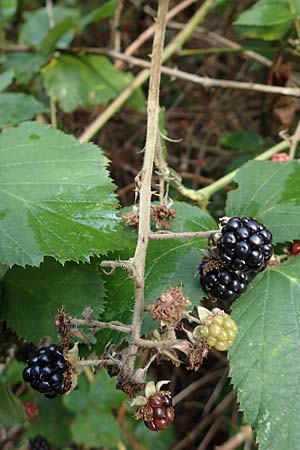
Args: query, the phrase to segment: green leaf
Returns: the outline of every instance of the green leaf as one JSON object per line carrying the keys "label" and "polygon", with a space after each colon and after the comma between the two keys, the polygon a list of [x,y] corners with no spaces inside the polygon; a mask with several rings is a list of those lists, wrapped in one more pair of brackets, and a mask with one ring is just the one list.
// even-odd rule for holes
{"label": "green leaf", "polygon": [[[82,56],[62,55],[51,60],[50,62],[43,70],[45,88],[49,96],[59,103],[60,107],[66,112],[70,112],[80,106],[90,106],[100,104],[104,104],[115,97],[124,89],[129,85],[133,78],[131,74],[120,72],[105,56],[87,55]],[[132,97],[133,107],[144,109],[144,100],[139,89]]]}
{"label": "green leaf", "polygon": [[263,141],[261,135],[252,131],[248,131],[242,130],[240,131],[233,132],[225,136],[221,140],[221,144],[229,148],[240,150],[249,151],[261,148]]}
{"label": "green leaf", "polygon": [[14,71],[11,69],[0,74],[0,91],[2,91],[6,89],[12,82],[14,77]]}
{"label": "green leaf", "polygon": [[93,384],[91,382],[89,394],[90,403],[96,406],[100,405],[106,409],[113,409],[119,407],[127,398],[125,394],[121,391],[116,389],[116,380],[110,377],[105,370],[102,370],[95,376]]}
{"label": "green leaf", "polygon": [[[37,46],[41,43],[46,36],[50,28],[48,16],[46,8],[41,8],[34,11],[24,13],[25,21],[20,29],[19,42],[22,44]],[[78,17],[78,12],[76,9],[53,5],[53,17],[56,25],[60,22],[67,18],[74,18]],[[69,31],[60,38],[57,45],[61,48],[67,48],[74,35],[74,31]]]}
{"label": "green leaf", "polygon": [[1,0],[0,5],[0,18],[4,21],[9,21],[14,17],[17,7],[17,0]]}
{"label": "green leaf", "polygon": [[39,53],[19,52],[11,52],[6,55],[6,60],[4,64],[4,68],[14,70],[15,75],[16,83],[21,84],[27,84],[32,78],[35,74],[39,73],[41,67],[45,64],[47,60],[46,56]]}
{"label": "green leaf", "polygon": [[241,34],[250,38],[263,39],[267,41],[272,41],[280,39],[287,33],[291,25],[291,22],[287,22],[282,24],[278,24],[274,26],[258,26],[252,25],[254,26],[238,25],[236,27],[236,31]]}
{"label": "green leaf", "polygon": [[24,368],[24,364],[20,362],[16,361],[12,361],[7,365],[6,366],[0,375],[0,380],[5,384],[9,385],[18,384],[22,378],[22,373]]}
{"label": "green leaf", "polygon": [[[157,241],[151,241],[148,248],[146,265],[145,284],[145,303],[150,304],[158,298],[162,292],[172,287],[181,286],[185,295],[189,298],[193,305],[198,305],[204,293],[199,286],[198,267],[202,257],[199,250],[207,247],[207,239],[168,239]],[[108,304],[112,305],[107,309],[101,319],[107,321],[116,319],[130,323],[134,298],[134,289],[133,282],[123,270],[119,269],[114,274],[105,277],[108,296]],[[181,202],[175,202],[173,207],[176,211],[176,218],[173,223],[171,230],[175,232],[186,231],[204,231],[218,229],[216,224],[209,214],[194,206]],[[136,243],[134,232],[127,236],[132,243],[132,248],[123,252],[109,256],[109,259],[132,257]],[[115,333],[104,331],[99,333],[100,340],[102,336],[104,344],[110,339],[114,342],[121,337]],[[154,328],[154,323],[149,315],[146,315],[143,326],[143,332],[147,333]]]}
{"label": "green leaf", "polygon": [[[83,17],[75,17],[76,13],[71,15],[73,17],[65,17],[62,21],[60,17],[60,22],[56,24],[53,28],[51,28],[41,42],[39,47],[40,51],[48,54],[55,50],[56,46],[61,47],[60,39],[63,39],[63,43],[68,40],[67,36],[74,37],[70,30],[78,28],[83,28],[92,22],[105,19],[111,17],[113,17],[116,9],[116,0],[112,0],[107,2],[101,6],[97,9],[88,14]],[[70,42],[67,42],[62,46],[64,47]],[[75,11],[69,10],[73,13]],[[67,14],[69,14],[68,9]]]}
{"label": "green leaf", "polygon": [[98,8],[88,14],[87,14],[81,18],[77,21],[77,25],[81,28],[83,28],[89,24],[95,21],[102,20],[109,18],[114,17],[114,16],[116,9],[117,1],[115,0],[111,0],[106,2]]}
{"label": "green leaf", "polygon": [[252,216],[265,225],[273,233],[273,240],[275,243],[280,242],[292,241],[299,238],[300,220],[300,185],[299,181],[300,177],[300,166],[299,162],[289,162],[283,163],[259,161],[253,161],[244,165],[239,171],[234,181],[238,183],[239,188],[229,193],[226,208],[226,215],[231,216]]}
{"label": "green leaf", "polygon": [[291,10],[288,0],[261,0],[245,11],[240,14],[235,24],[239,32],[249,37],[256,38],[260,38],[268,40],[273,40],[280,39],[288,30],[293,20],[296,16],[296,13]]}
{"label": "green leaf", "polygon": [[253,283],[253,287],[248,290],[244,296],[233,305],[232,317],[238,323],[239,331],[233,347],[229,353],[231,369],[230,373],[234,387],[237,391],[241,409],[245,412],[245,418],[254,428],[257,432],[257,439],[260,445],[260,450],[295,450],[299,447],[300,431],[298,420],[300,412],[300,386],[299,382],[300,362],[300,349],[299,345],[300,337],[300,257],[295,257],[286,264],[272,268],[257,276]]}
{"label": "green leaf", "polygon": [[50,53],[55,50],[57,44],[61,38],[66,32],[75,27],[76,19],[74,18],[67,17],[49,30],[47,34],[44,38],[39,46],[39,50],[43,53]]}
{"label": "green leaf", "polygon": [[96,316],[103,312],[104,306],[104,290],[103,281],[100,276],[95,265],[67,263],[63,266],[54,260],[49,258],[38,268],[27,268],[15,267],[6,273],[3,280],[2,297],[0,307],[0,315],[19,336],[38,344],[43,337],[49,336],[57,340],[58,333],[54,322],[56,314],[63,304],[70,315],[80,317],[85,307],[90,306],[94,311]]}
{"label": "green leaf", "polygon": [[119,225],[115,212],[116,200],[113,192],[114,186],[109,177],[106,169],[107,161],[101,150],[92,144],[80,144],[75,138],[37,122],[23,124],[16,128],[4,130],[0,136],[0,261],[10,266],[14,264],[23,265],[39,265],[45,256],[53,256],[61,262],[68,260],[87,261],[94,254],[103,254],[120,246]]}
{"label": "green leaf", "polygon": [[106,371],[101,370],[94,378],[91,384],[85,376],[81,376],[79,383],[79,391],[74,391],[64,398],[64,403],[67,408],[78,413],[76,419],[72,422],[71,429],[74,442],[98,448],[106,445],[115,448],[121,436],[121,431],[115,417],[112,413],[112,409],[120,406],[126,397],[123,392],[116,390],[115,386],[116,382],[108,375]]}
{"label": "green leaf", "polygon": [[74,414],[64,408],[61,397],[49,400],[40,395],[39,398],[39,412],[38,416],[28,429],[26,436],[29,438],[37,436],[37,435],[42,436],[48,440],[52,444],[60,448],[62,446],[66,446],[72,442],[70,430],[71,423],[74,418]]}
{"label": "green leaf", "polygon": [[97,409],[89,409],[77,415],[75,420],[71,423],[71,430],[73,441],[77,444],[83,444],[89,447],[101,448],[105,447],[112,448],[117,448],[121,437],[121,432],[120,427],[114,415],[110,412],[102,408],[100,404]]}
{"label": "green leaf", "polygon": [[9,93],[0,93],[0,127],[5,127],[11,125],[17,125],[22,122],[30,119],[37,115],[48,111],[48,108],[32,96],[22,93]]}
{"label": "green leaf", "polygon": [[92,382],[84,375],[80,376],[78,385],[79,389],[72,392],[67,396],[64,397],[64,405],[71,411],[77,412],[86,410],[90,408],[98,408],[99,406],[110,410],[114,408],[119,407],[126,398],[125,394],[121,391],[116,389],[116,381],[110,377],[105,370],[102,370],[95,375]]}
{"label": "green leaf", "polygon": [[23,406],[16,396],[13,395],[8,387],[0,380],[0,427],[7,426],[12,426],[17,425],[25,421],[25,411]]}

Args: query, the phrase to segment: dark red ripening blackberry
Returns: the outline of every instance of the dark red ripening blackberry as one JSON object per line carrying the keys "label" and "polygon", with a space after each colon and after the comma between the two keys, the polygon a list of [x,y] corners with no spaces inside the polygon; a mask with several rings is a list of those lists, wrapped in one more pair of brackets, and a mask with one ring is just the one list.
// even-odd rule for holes
{"label": "dark red ripening blackberry", "polygon": [[212,297],[223,300],[234,301],[246,290],[251,279],[250,274],[239,271],[232,271],[226,268],[223,263],[219,260],[213,258],[207,261],[205,258],[199,267],[200,277],[200,283],[204,291]]}
{"label": "dark red ripening blackberry", "polygon": [[149,420],[145,420],[145,424],[150,430],[154,431],[158,431],[167,429],[169,425],[173,422],[174,418],[174,410],[172,406],[172,400],[170,392],[159,391],[148,398],[148,405],[152,412],[152,418]]}
{"label": "dark red ripening blackberry", "polygon": [[23,371],[23,380],[30,383],[31,387],[41,393],[45,394],[45,397],[51,399],[56,397],[64,393],[66,389],[65,380],[64,376],[68,369],[68,364],[63,355],[63,353],[59,346],[55,345],[51,345],[48,347],[44,347],[38,350],[34,356],[28,361],[28,365]]}
{"label": "dark red ripening blackberry", "polygon": [[221,260],[227,268],[236,271],[253,272],[257,272],[265,269],[267,261],[272,257],[272,234],[261,224],[252,218],[248,217],[239,218],[234,216],[225,224],[221,230],[222,234],[217,242],[217,246]]}
{"label": "dark red ripening blackberry", "polygon": [[29,446],[30,450],[50,450],[50,447],[46,439],[45,439],[42,437],[38,436],[34,438],[29,440]]}

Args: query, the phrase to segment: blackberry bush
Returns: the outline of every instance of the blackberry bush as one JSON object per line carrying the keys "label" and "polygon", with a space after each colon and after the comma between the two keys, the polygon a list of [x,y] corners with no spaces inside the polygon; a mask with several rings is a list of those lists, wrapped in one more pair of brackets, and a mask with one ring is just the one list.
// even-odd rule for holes
{"label": "blackberry bush", "polygon": [[241,271],[232,271],[226,268],[222,261],[212,258],[212,259],[203,261],[199,266],[200,278],[200,283],[204,291],[209,295],[217,299],[233,301],[239,297],[246,290],[251,278],[250,275]]}
{"label": "blackberry bush", "polygon": [[23,377],[24,381],[28,382],[32,388],[45,395],[45,397],[51,399],[63,394],[66,390],[65,376],[68,370],[68,364],[64,357],[61,349],[56,345],[50,345],[52,346],[40,348],[35,355],[28,362],[27,366],[23,372]]}
{"label": "blackberry bush", "polygon": [[220,258],[226,267],[234,271],[257,272],[265,269],[267,261],[272,257],[272,233],[261,224],[251,217],[242,217],[244,218],[233,217],[224,225],[221,231],[222,235],[217,242]]}

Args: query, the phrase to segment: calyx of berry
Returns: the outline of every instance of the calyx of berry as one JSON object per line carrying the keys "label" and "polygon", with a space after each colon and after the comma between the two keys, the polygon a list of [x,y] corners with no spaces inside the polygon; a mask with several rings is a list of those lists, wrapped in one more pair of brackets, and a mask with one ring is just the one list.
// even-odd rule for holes
{"label": "calyx of berry", "polygon": [[145,397],[137,397],[134,404],[139,404],[144,403],[138,409],[135,414],[135,419],[143,419],[146,427],[153,431],[165,430],[174,420],[174,410],[172,406],[172,401],[171,392],[160,390],[163,385],[170,382],[163,380],[155,384],[153,381],[148,382],[145,389]]}

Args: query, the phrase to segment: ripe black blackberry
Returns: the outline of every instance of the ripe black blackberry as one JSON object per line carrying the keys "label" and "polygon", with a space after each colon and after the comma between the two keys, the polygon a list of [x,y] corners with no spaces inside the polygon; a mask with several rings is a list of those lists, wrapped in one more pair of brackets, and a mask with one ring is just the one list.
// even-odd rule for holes
{"label": "ripe black blackberry", "polygon": [[38,436],[34,438],[29,440],[29,444],[30,450],[50,450],[50,447],[46,439],[45,439],[42,437]]}
{"label": "ripe black blackberry", "polygon": [[212,297],[223,300],[227,300],[231,302],[235,300],[246,290],[251,279],[249,274],[239,271],[232,271],[226,268],[220,259],[212,257],[208,259],[204,258],[203,262],[199,265],[200,279],[200,283],[204,291]]}
{"label": "ripe black blackberry", "polygon": [[224,225],[221,231],[222,235],[217,242],[217,246],[221,260],[227,268],[235,271],[252,272],[257,272],[265,269],[267,261],[272,257],[272,234],[261,224],[252,218],[248,217],[239,218],[234,216]]}
{"label": "ripe black blackberry", "polygon": [[46,398],[52,399],[59,395],[63,394],[66,390],[65,375],[68,370],[68,364],[64,357],[61,349],[56,345],[50,345],[52,346],[40,348],[33,357],[28,361],[28,365],[23,372],[23,377],[24,381],[29,382],[32,388],[44,394]]}

